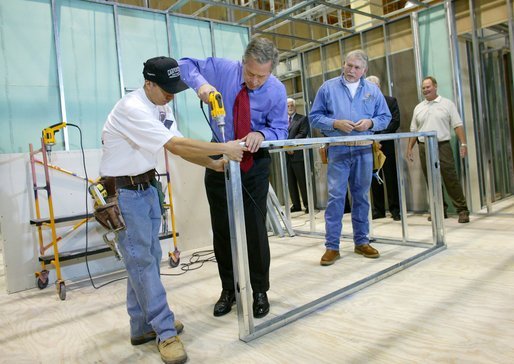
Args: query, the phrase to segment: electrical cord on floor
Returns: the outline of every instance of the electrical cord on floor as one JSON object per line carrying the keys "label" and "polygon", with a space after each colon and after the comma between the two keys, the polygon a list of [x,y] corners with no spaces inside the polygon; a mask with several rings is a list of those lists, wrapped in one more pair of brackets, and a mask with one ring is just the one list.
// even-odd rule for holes
{"label": "electrical cord on floor", "polygon": [[[260,214],[263,219],[266,220],[266,216],[260,208],[256,202],[253,197],[242,183],[241,184],[242,189],[249,198]],[[200,107],[204,116],[204,117],[212,132],[212,134],[214,138],[217,143],[221,143],[214,130],[204,110],[203,106],[203,102],[204,101],[200,100]]]}
{"label": "electrical cord on floor", "polygon": [[188,272],[188,271],[197,270],[203,267],[204,264],[210,262],[216,262],[216,258],[215,258],[213,250],[202,250],[193,253],[189,259],[189,263],[181,263],[180,265],[181,273],[160,273],[161,276],[177,276],[182,275]]}

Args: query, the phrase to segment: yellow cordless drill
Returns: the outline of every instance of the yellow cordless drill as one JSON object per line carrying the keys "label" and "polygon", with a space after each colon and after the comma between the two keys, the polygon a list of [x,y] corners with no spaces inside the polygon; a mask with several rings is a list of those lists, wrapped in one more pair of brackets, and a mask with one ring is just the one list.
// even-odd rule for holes
{"label": "yellow cordless drill", "polygon": [[43,128],[42,134],[43,140],[46,147],[47,152],[51,152],[51,147],[56,143],[55,138],[55,133],[66,126],[66,122],[62,122],[50,126],[44,129]]}
{"label": "yellow cordless drill", "polygon": [[212,119],[216,122],[220,131],[222,138],[222,142],[225,142],[225,135],[224,131],[225,123],[225,117],[226,113],[225,111],[221,93],[216,91],[209,94],[209,104],[211,111],[211,115]]}

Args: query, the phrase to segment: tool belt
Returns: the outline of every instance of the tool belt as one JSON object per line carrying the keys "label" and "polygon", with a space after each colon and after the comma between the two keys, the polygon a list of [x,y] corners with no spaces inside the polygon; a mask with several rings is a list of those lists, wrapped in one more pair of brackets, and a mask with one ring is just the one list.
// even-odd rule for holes
{"label": "tool belt", "polygon": [[128,176],[106,177],[102,177],[100,182],[105,188],[107,192],[108,196],[116,196],[116,190],[121,188],[125,189],[136,190],[143,190],[149,187],[151,183],[154,178],[156,173],[155,169],[146,172],[135,176]]}
{"label": "tool belt", "polygon": [[151,170],[146,172],[135,176],[122,176],[114,177],[115,181],[115,188],[117,189],[121,188],[128,189],[145,189],[150,186],[151,182],[155,176],[156,173],[155,168]]}
{"label": "tool belt", "polygon": [[369,145],[373,144],[373,141],[369,140],[359,140],[357,141],[339,142],[329,143],[329,146],[362,146]]}

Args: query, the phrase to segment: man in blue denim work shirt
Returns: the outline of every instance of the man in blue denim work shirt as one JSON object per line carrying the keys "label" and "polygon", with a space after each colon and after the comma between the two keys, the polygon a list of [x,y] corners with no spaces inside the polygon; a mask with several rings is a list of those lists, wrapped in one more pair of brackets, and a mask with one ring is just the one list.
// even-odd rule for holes
{"label": "man in blue denim work shirt", "polygon": [[[323,266],[332,265],[340,256],[339,249],[346,192],[349,185],[352,199],[352,214],[353,237],[355,246],[354,252],[368,258],[379,258],[379,252],[369,245],[369,194],[372,177],[373,159],[371,141],[356,141],[350,142],[331,143],[328,149],[328,202],[325,214],[326,231],[325,236],[326,251],[319,262]],[[368,59],[366,53],[361,50],[354,50],[346,56],[342,76],[326,81],[319,89],[313,104],[309,117],[312,128],[318,128],[326,137],[367,135],[386,128],[390,121],[391,116],[385,100],[379,89],[363,77],[367,71]]]}

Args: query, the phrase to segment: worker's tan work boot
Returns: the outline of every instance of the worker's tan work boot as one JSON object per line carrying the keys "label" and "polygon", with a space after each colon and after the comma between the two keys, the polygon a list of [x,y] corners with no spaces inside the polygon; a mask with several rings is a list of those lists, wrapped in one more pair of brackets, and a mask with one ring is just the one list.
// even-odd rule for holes
{"label": "worker's tan work boot", "polygon": [[323,266],[328,266],[334,264],[336,260],[340,259],[340,255],[339,250],[336,250],[326,249],[326,251],[323,255],[320,261],[320,265]]}
{"label": "worker's tan work boot", "polygon": [[187,362],[187,355],[185,351],[184,347],[180,340],[178,336],[175,336],[158,343],[158,348],[162,359],[164,363],[169,364],[181,364]]}
{"label": "worker's tan work boot", "polygon": [[[151,331],[140,336],[135,337],[131,337],[131,344],[135,346],[144,344],[150,341],[155,341],[157,336],[156,332],[152,330],[153,331]],[[184,328],[184,326],[181,321],[177,320],[175,320],[175,328],[178,336],[179,335],[181,334]]]}

